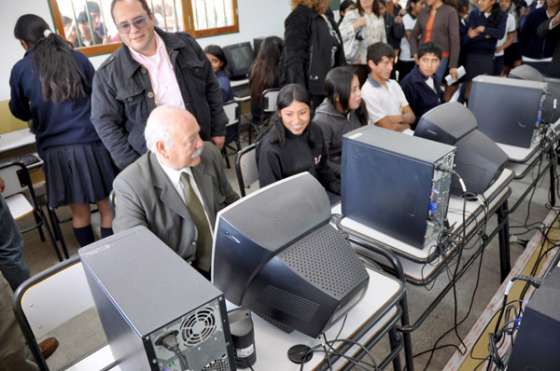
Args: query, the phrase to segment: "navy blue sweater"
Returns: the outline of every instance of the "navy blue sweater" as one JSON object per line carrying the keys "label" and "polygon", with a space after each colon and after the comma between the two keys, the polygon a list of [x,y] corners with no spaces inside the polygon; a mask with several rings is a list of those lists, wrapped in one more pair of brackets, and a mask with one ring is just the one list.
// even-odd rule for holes
{"label": "navy blue sweater", "polygon": [[423,114],[440,104],[442,96],[440,85],[434,77],[434,82],[435,92],[426,82],[427,78],[423,75],[416,65],[405,77],[400,84],[410,106],[416,116],[416,120],[412,126],[412,129],[415,129],[416,125]]}
{"label": "navy blue sweater", "polygon": [[537,32],[538,27],[544,22],[548,21],[548,17],[546,13],[546,9],[544,6],[535,10],[528,15],[520,31],[519,39],[522,55],[534,59],[542,59],[552,57],[554,50],[557,41],[553,33],[549,33],[544,37],[540,37]]}
{"label": "navy blue sweater", "polygon": [[466,30],[480,26],[485,26],[485,31],[472,39],[468,37],[466,32],[463,38],[463,46],[465,53],[486,54],[494,55],[496,47],[497,41],[503,37],[505,33],[507,17],[505,13],[500,11],[499,19],[496,25],[490,24],[489,20],[480,10],[476,9],[470,12],[466,26]]}
{"label": "navy blue sweater", "polygon": [[[92,143],[100,140],[90,120],[90,96],[70,101],[55,103],[44,100],[39,77],[32,65],[32,52],[27,52],[24,57],[14,65],[10,75],[11,98],[9,105],[11,111],[14,116],[24,121],[32,120],[33,130],[36,136],[37,146],[40,152],[52,146]],[[78,52],[73,51],[73,56],[90,87],[95,70],[86,56]]]}

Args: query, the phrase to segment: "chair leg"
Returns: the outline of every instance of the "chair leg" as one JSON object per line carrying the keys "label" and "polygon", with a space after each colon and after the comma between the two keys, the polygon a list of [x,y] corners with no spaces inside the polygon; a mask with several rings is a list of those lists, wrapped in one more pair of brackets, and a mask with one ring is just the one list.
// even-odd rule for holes
{"label": "chair leg", "polygon": [[37,227],[41,242],[45,242],[46,241],[44,233],[42,229],[42,224],[39,216],[35,212],[33,213],[36,224],[39,226],[38,229]]}
{"label": "chair leg", "polygon": [[60,241],[61,247],[65,258],[68,259],[69,257],[67,246],[60,227],[60,222],[56,214],[55,210],[48,208],[48,214],[50,223],[54,232],[55,238],[58,241]]}
{"label": "chair leg", "polygon": [[228,157],[226,145],[225,144],[221,151],[226,163],[226,165],[228,169],[231,168],[230,162]]}

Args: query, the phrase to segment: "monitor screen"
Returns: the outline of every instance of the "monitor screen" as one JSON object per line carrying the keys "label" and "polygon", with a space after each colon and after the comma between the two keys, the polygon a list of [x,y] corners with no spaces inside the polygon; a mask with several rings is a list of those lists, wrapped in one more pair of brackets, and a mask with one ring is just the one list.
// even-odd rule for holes
{"label": "monitor screen", "polygon": [[251,65],[252,65],[254,59],[252,45],[248,42],[241,43],[227,46],[223,48],[228,64],[228,69],[231,79],[240,79],[247,78],[249,74]]}

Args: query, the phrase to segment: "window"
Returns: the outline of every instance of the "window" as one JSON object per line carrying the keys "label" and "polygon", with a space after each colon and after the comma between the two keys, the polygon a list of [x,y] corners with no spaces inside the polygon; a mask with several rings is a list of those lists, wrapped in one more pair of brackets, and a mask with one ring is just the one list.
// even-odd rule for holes
{"label": "window", "polygon": [[[118,33],[112,19],[110,10],[111,0],[49,0],[56,31],[88,56],[110,53],[121,45]],[[205,37],[228,33],[238,32],[237,0],[146,0],[152,11],[157,27],[169,32],[186,31],[194,37]]]}

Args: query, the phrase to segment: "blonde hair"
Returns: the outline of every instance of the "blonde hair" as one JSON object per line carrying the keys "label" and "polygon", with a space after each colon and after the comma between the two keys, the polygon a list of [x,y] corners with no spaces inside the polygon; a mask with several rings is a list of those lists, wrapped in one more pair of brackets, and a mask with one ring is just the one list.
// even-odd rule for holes
{"label": "blonde hair", "polygon": [[297,6],[302,5],[312,9],[313,10],[317,12],[319,11],[322,2],[327,0],[292,0],[292,8],[296,8]]}

